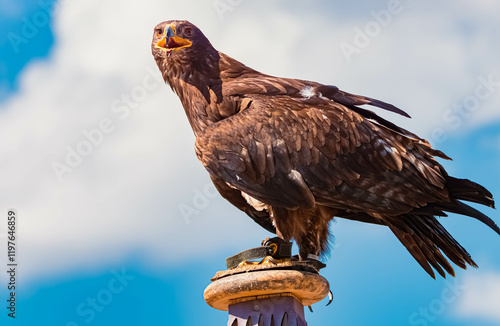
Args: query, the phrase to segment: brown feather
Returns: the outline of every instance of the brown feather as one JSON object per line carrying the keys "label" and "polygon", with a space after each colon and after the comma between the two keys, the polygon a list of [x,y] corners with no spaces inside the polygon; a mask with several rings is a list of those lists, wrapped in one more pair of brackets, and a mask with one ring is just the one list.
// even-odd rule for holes
{"label": "brown feather", "polygon": [[[454,271],[447,258],[461,268],[476,265],[469,255],[437,221],[436,216],[446,216],[446,211],[470,216],[481,221],[500,234],[500,228],[484,214],[458,201],[463,200],[494,207],[492,196],[484,187],[468,180],[450,177],[434,157],[449,159],[445,154],[432,148],[429,142],[360,106],[369,105],[410,117],[405,112],[388,103],[368,97],[348,93],[336,87],[303,80],[275,77],[260,73],[216,50],[197,27],[186,21],[166,21],[154,28],[161,31],[172,25],[176,26],[177,37],[186,38],[193,45],[169,50],[156,46],[164,35],[156,32],[152,43],[152,51],[163,77],[179,97],[196,137],[195,148],[197,156],[209,173],[221,195],[263,227],[287,239],[294,239],[298,242],[300,256],[305,259],[308,254],[324,253],[328,246],[328,224],[334,215],[363,222],[388,226],[424,270],[434,278],[434,270],[444,277],[448,273],[454,276]],[[193,33],[184,33],[189,28]]]}

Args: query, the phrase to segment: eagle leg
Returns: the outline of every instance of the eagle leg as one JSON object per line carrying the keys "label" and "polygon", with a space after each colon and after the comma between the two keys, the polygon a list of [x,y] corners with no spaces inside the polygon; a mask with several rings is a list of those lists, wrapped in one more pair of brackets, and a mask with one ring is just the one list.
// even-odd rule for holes
{"label": "eagle leg", "polygon": [[302,261],[319,261],[319,257],[329,251],[328,244],[328,240],[330,236],[328,225],[333,218],[335,211],[331,208],[319,205],[315,205],[312,209],[296,209],[292,210],[287,208],[273,207],[271,217],[276,227],[277,235],[286,241],[294,238],[299,248],[299,259]]}

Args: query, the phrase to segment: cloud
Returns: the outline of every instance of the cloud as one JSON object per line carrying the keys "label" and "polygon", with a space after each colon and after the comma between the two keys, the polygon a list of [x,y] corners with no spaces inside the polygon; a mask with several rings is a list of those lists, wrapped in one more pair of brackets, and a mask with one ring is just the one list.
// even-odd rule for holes
{"label": "cloud", "polygon": [[494,322],[500,322],[500,312],[498,308],[500,304],[500,273],[491,271],[490,272],[484,271],[483,272],[465,275],[464,284],[465,291],[463,293],[459,298],[455,311],[457,316],[466,319],[477,318]]}
{"label": "cloud", "polygon": [[[496,43],[481,51],[466,43],[460,33],[455,33],[454,15],[465,15],[464,9],[449,9],[451,13],[430,13],[421,5],[412,3],[351,62],[347,63],[339,47],[341,41],[353,39],[355,26],[363,26],[371,17],[369,12],[359,15],[351,21],[330,19],[327,15],[315,15],[327,4],[313,3],[301,13],[279,4],[266,5],[265,11],[261,2],[241,2],[220,18],[211,1],[144,1],[140,2],[64,0],[54,16],[53,26],[56,43],[49,59],[32,63],[23,71],[18,92],[5,102],[0,113],[0,196],[3,208],[17,208],[19,216],[19,241],[26,277],[74,268],[88,268],[123,257],[137,250],[151,264],[173,264],[217,250],[226,250],[228,242],[236,250],[255,245],[267,234],[219,197],[202,196],[210,178],[196,159],[193,148],[194,138],[177,97],[159,80],[150,51],[151,29],[160,21],[175,18],[187,18],[202,28],[217,48],[261,71],[282,76],[305,78],[338,85],[344,90],[387,100],[404,108],[415,117],[414,122],[404,121],[404,126],[428,133],[441,124],[443,111],[473,91],[479,74],[486,75],[498,68],[496,57]],[[497,93],[463,125],[499,118],[500,113],[494,108],[499,99]],[[201,248],[185,239],[197,239],[205,245]],[[471,17],[476,26],[481,26],[482,16]],[[70,169],[54,171],[63,164]],[[186,217],[186,206],[192,214]]]}

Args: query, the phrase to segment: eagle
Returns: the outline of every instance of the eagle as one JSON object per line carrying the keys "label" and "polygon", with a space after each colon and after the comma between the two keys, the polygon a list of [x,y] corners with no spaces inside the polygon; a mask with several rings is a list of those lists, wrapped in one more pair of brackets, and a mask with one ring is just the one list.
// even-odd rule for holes
{"label": "eagle", "polygon": [[329,250],[329,223],[334,217],[387,226],[428,274],[435,279],[435,271],[444,277],[455,274],[450,261],[465,270],[467,265],[478,267],[470,255],[437,220],[449,212],[469,216],[484,223],[500,235],[500,230],[493,220],[462,201],[477,203],[494,208],[492,194],[482,186],[469,180],[450,176],[436,158],[451,159],[443,153],[433,148],[429,142],[368,110],[367,105],[409,117],[404,111],[383,101],[342,91],[335,86],[304,80],[276,77],[261,73],[216,50],[198,27],[185,20],[169,20],[155,26],[151,47],[154,58],[164,80],[179,97],[195,136],[195,151],[219,193],[262,227],[286,241],[294,240],[298,244],[300,261],[317,260]]}

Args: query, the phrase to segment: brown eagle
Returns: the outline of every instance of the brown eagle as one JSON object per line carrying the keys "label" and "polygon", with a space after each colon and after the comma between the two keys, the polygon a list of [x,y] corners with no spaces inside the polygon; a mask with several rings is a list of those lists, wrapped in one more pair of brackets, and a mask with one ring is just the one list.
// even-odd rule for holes
{"label": "brown eagle", "polygon": [[436,219],[451,212],[476,218],[500,234],[498,226],[484,214],[462,202],[467,201],[495,207],[491,193],[480,185],[468,180],[451,177],[434,157],[449,159],[445,154],[432,148],[427,141],[359,106],[370,105],[409,117],[406,113],[394,106],[378,100],[341,91],[337,87],[309,81],[275,77],[261,73],[216,50],[198,27],[187,21],[171,20],[155,26],[152,44],[152,53],[165,81],[179,97],[196,138],[195,147],[197,157],[208,171],[213,182],[222,196],[264,228],[286,240],[294,239],[298,245],[300,260],[316,259],[328,249],[329,223],[334,216],[369,223],[384,225],[390,229],[427,273],[435,277],[432,267],[443,277],[448,273],[454,276],[454,270],[446,257],[464,270],[467,264],[478,267],[467,252]]}

